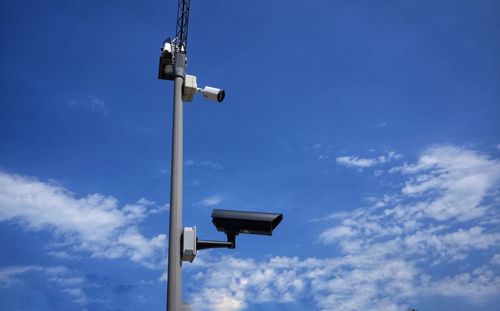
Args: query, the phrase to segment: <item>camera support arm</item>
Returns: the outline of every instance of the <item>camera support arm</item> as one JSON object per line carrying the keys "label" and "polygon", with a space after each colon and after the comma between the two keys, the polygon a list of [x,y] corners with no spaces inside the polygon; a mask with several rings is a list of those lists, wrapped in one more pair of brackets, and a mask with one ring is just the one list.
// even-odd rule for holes
{"label": "camera support arm", "polygon": [[198,251],[203,249],[218,248],[225,248],[234,249],[236,245],[236,235],[238,235],[238,232],[232,231],[225,232],[227,237],[227,241],[203,240],[197,238],[196,226],[192,227],[184,227],[182,236],[181,237],[181,261],[187,261],[192,262],[196,256]]}
{"label": "camera support arm", "polygon": [[227,242],[225,241],[221,241],[203,240],[197,239],[196,246],[197,250],[213,248],[225,248],[234,249],[236,245],[235,240],[236,234],[232,232],[228,233],[226,233],[227,237]]}

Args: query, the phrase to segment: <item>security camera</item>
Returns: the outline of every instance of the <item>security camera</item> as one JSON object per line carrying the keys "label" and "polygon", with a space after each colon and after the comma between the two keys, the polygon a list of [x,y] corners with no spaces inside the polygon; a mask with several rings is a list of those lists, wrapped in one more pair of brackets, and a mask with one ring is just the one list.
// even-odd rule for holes
{"label": "security camera", "polygon": [[172,40],[169,36],[163,43],[161,49],[161,55],[165,55],[167,54],[171,55],[173,50],[172,47]]}
{"label": "security camera", "polygon": [[163,43],[161,49],[159,66],[158,73],[158,79],[169,80],[174,80],[174,75],[173,52],[173,43],[171,38],[167,38]]}
{"label": "security camera", "polygon": [[196,231],[196,227],[184,227],[182,237],[182,249],[181,254],[182,260],[192,262],[196,255],[198,250],[214,248],[225,248],[234,249],[236,246],[236,236],[240,233],[263,235],[272,235],[273,231],[283,219],[283,215],[276,213],[255,212],[245,211],[227,210],[215,209],[212,213],[212,221],[218,231],[224,232],[227,237],[227,241],[200,240],[197,236]]}
{"label": "security camera", "polygon": [[197,84],[197,80],[196,76],[186,74],[185,77],[183,87],[183,101],[190,102],[192,101],[196,93],[199,92],[206,98],[220,102],[222,102],[225,97],[225,91],[217,88],[207,86],[204,88],[198,88]]}
{"label": "security camera", "polygon": [[283,215],[275,213],[240,211],[215,209],[212,213],[212,221],[218,231],[237,234],[242,233],[264,235],[272,235],[273,231],[283,219]]}
{"label": "security camera", "polygon": [[222,102],[225,97],[225,92],[224,90],[212,87],[206,86],[206,87],[202,89],[200,88],[197,89],[204,97],[209,99],[219,101],[217,102]]}

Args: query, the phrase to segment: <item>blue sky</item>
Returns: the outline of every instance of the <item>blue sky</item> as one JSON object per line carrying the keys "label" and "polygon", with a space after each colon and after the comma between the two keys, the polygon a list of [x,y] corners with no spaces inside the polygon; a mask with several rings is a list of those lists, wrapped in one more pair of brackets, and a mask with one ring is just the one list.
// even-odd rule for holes
{"label": "blue sky", "polygon": [[[448,310],[495,310],[500,302],[500,45],[500,4],[495,1],[191,1],[188,73],[198,76],[198,84],[225,88],[227,97],[221,105],[198,98],[185,104],[184,225],[197,227],[200,238],[223,239],[210,222],[212,208],[282,212],[285,218],[272,237],[240,235],[237,249],[201,251],[193,264],[184,263],[184,298],[196,310]],[[0,310],[161,310],[165,307],[172,98],[172,82],[157,80],[158,51],[163,40],[175,32],[176,1],[20,1],[0,1],[0,240],[3,247],[0,257]]]}

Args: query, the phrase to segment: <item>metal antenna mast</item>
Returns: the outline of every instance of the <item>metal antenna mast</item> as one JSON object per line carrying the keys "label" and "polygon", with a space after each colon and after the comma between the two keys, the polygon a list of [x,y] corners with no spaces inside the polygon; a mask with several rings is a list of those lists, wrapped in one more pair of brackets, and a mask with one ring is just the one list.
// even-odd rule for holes
{"label": "metal antenna mast", "polygon": [[189,14],[190,0],[179,0],[178,3],[177,17],[176,32],[176,44],[175,51],[178,53],[187,54],[187,46],[188,26]]}

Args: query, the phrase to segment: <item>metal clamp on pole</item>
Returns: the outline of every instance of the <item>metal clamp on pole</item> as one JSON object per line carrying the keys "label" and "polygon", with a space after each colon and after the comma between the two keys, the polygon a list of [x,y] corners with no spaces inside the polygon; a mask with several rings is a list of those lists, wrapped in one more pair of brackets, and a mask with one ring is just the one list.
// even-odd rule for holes
{"label": "metal clamp on pole", "polygon": [[184,54],[180,53],[175,53],[174,58],[174,76],[175,78],[180,77],[183,79],[184,79],[186,74],[185,73],[186,62],[186,58]]}

